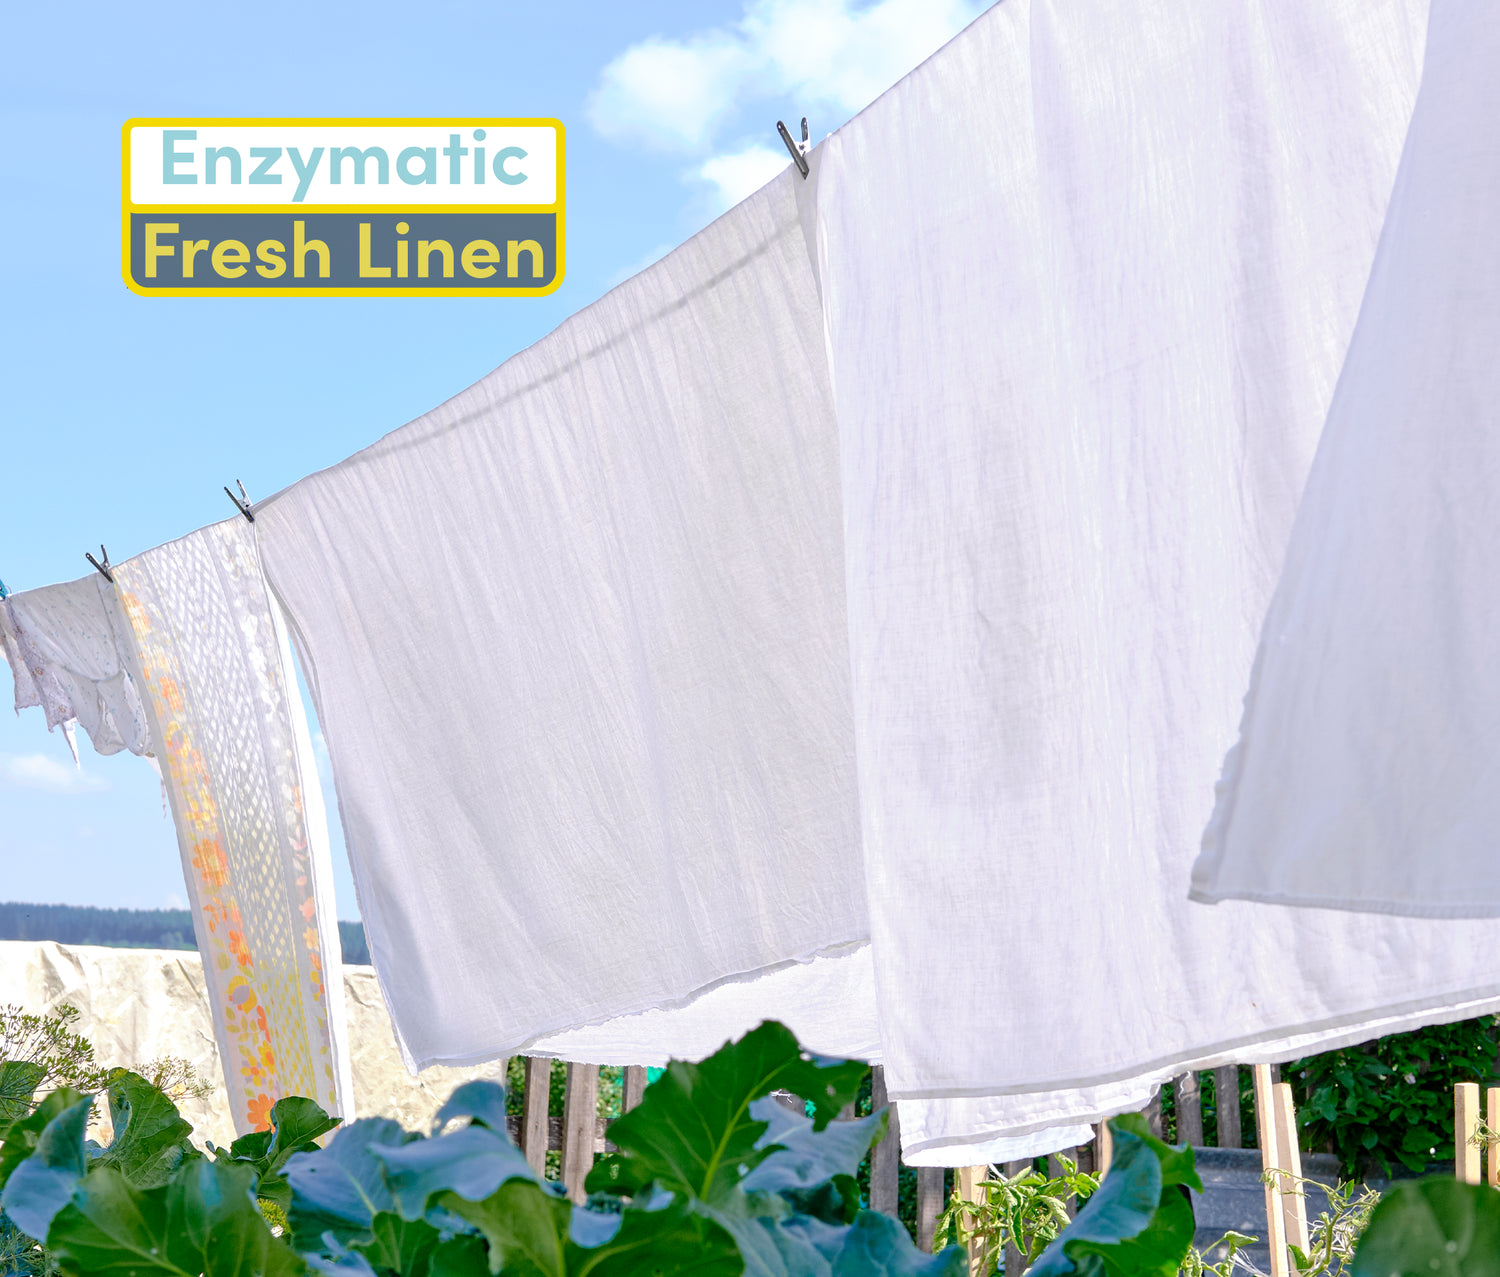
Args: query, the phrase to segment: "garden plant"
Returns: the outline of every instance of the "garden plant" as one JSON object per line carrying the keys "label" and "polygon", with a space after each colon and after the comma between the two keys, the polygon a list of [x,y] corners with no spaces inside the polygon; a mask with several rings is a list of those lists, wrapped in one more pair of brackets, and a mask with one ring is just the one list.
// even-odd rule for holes
{"label": "garden plant", "polygon": [[[64,1277],[266,1277],[314,1273],[391,1277],[947,1277],[993,1271],[1008,1228],[1034,1277],[1197,1277],[1229,1274],[1235,1257],[1210,1265],[1191,1248],[1195,1220],[1186,1188],[1199,1186],[1191,1150],[1154,1138],[1140,1114],[1114,1119],[1115,1159],[1102,1183],[1065,1165],[1061,1175],[1002,1178],[965,1225],[953,1211],[947,1231],[977,1245],[972,1271],[967,1245],[923,1255],[899,1222],[863,1208],[856,1172],[886,1127],[886,1113],[833,1123],[859,1091],[866,1065],[810,1057],[783,1026],[769,1022],[699,1064],[674,1063],[608,1131],[615,1150],[596,1162],[581,1205],[533,1171],[507,1133],[504,1088],[484,1081],[459,1086],[425,1134],[376,1117],[341,1126],[308,1099],[285,1098],[274,1107],[271,1126],[224,1147],[198,1146],[162,1082],[181,1087],[178,1072],[100,1071],[64,1018],[62,1034],[29,1025],[30,1058],[0,1062],[0,1274],[60,1274]],[[1500,1277],[1500,1192],[1440,1178],[1399,1185],[1376,1205],[1346,1195],[1322,1221],[1304,1271],[1352,1277]],[[113,1133],[106,1145],[88,1137],[95,1106],[108,1107]],[[1059,1202],[1065,1195],[1084,1202],[1070,1223]],[[798,1096],[804,1108],[788,1107],[777,1094]]]}

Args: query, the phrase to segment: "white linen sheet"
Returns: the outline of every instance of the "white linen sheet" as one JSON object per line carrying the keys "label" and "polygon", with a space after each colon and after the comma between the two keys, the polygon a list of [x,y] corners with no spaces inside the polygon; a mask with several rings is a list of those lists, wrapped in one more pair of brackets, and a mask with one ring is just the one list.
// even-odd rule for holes
{"label": "white linen sheet", "polygon": [[411,1064],[462,1064],[529,1049],[565,1033],[574,1059],[643,1047],[636,1024],[608,1027],[615,1018],[681,1007],[692,1022],[654,1037],[655,1055],[754,1025],[754,976],[787,972],[807,997],[802,1022],[810,1041],[868,1043],[872,1001],[849,1002],[846,964],[808,962],[867,941],[853,766],[837,459],[816,286],[789,173],[444,406],[255,508],[266,573],[290,615],[329,750],[371,955]]}
{"label": "white linen sheet", "polygon": [[1089,1119],[1144,1103],[1152,1085],[1192,1066],[1280,1057],[1500,1004],[1500,934],[1489,924],[1358,918],[1334,912],[1188,902],[1188,878],[1304,479],[1357,316],[1417,87],[1426,6],[1339,0],[1312,5],[1059,4],[1006,0],[819,148],[815,230],[840,440],[855,734],[882,1052],[909,1159],[960,1163],[1003,1140]]}
{"label": "white linen sheet", "polygon": [[1500,11],[1466,0],[1434,0],[1423,81],[1374,271],[1298,517],[1281,582],[1264,627],[1238,743],[1225,764],[1219,798],[1192,879],[1199,900],[1243,899],[1447,918],[1500,916],[1500,593],[1500,236]]}

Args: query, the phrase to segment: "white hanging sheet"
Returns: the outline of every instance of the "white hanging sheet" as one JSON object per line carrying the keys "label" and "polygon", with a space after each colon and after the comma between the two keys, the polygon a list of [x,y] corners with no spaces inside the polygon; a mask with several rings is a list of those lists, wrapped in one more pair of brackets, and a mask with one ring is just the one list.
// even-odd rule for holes
{"label": "white hanging sheet", "polygon": [[861,807],[883,1053],[908,1156],[959,1164],[1000,1140],[1037,1132],[1141,1104],[1155,1081],[1214,1061],[1266,1059],[1489,1008],[1500,1002],[1500,933],[1488,925],[1364,919],[1323,911],[1189,904],[1186,882],[1303,482],[1366,282],[1416,88],[1425,6],[1341,0],[1315,5],[1069,5],[1013,0],[999,6],[819,148],[817,241],[842,454],[846,569]]}
{"label": "white hanging sheet", "polygon": [[86,731],[97,753],[111,755],[124,750],[147,757],[154,752],[146,717],[122,651],[121,637],[129,633],[111,586],[100,574],[95,573],[75,581],[31,590],[0,600],[0,651],[12,669],[17,713],[24,708],[41,707],[49,730],[76,722]]}
{"label": "white hanging sheet", "polygon": [[682,1008],[694,1023],[652,1017],[653,1056],[755,1024],[756,977],[783,974],[801,989],[803,1031],[819,1045],[870,1040],[870,996],[850,1002],[848,964],[830,960],[867,940],[854,783],[837,462],[818,298],[789,173],[453,400],[330,470],[311,476],[256,508],[266,573],[289,614],[325,732],[371,954],[411,1065],[469,1063],[533,1047],[585,1058],[643,1048],[640,1021],[611,1028],[614,1018]]}
{"label": "white hanging sheet", "polygon": [[[1500,10],[1471,0],[1434,0],[1424,77],[1374,271],[1298,517],[1280,586],[1264,627],[1238,744],[1226,760],[1219,798],[1192,880],[1195,899],[1243,899],[1452,918],[1500,915],[1500,660],[1500,287]],[[1481,950],[1470,950],[1476,970],[1486,969]]]}

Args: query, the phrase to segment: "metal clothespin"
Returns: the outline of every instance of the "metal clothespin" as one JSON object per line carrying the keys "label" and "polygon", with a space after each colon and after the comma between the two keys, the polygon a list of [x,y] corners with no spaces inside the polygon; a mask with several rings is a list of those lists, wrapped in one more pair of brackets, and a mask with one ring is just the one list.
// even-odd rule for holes
{"label": "metal clothespin", "polygon": [[242,481],[236,479],[240,494],[238,497],[225,485],[224,490],[241,514],[249,521],[253,523],[255,519],[247,493]]}
{"label": "metal clothespin", "polygon": [[114,583],[114,578],[110,570],[112,566],[106,549],[102,543],[100,547],[102,559],[102,563],[94,558],[90,553],[86,552],[85,557],[94,568],[112,584]]}
{"label": "metal clothespin", "polygon": [[778,120],[777,127],[780,136],[804,179],[808,177],[810,171],[807,156],[810,149],[808,120],[804,116],[801,121],[801,142],[800,146],[795,142],[785,124]]}

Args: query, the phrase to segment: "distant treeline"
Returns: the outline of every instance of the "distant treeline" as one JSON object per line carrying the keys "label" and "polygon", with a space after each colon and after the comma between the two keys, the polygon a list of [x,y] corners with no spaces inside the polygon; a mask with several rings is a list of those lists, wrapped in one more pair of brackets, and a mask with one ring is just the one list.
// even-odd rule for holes
{"label": "distant treeline", "polygon": [[[49,940],[66,944],[134,948],[196,950],[191,914],[186,910],[149,910],[113,909],[68,905],[20,903],[0,903],[0,940]],[[361,922],[338,922],[344,963],[369,964],[370,958]]]}

